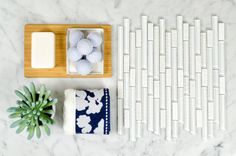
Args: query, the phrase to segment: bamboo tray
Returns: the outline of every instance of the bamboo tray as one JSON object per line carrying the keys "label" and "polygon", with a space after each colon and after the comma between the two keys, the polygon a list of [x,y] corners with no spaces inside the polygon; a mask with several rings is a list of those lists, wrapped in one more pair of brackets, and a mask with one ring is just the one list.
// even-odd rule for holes
{"label": "bamboo tray", "polygon": [[[41,77],[48,78],[102,78],[111,77],[112,75],[112,65],[111,42],[111,27],[110,25],[90,24],[27,24],[26,26],[25,24],[24,35],[24,73],[25,77],[32,77],[37,78]],[[103,54],[104,68],[103,66],[104,71],[103,74],[96,74],[83,76],[81,75],[68,75],[66,69],[66,33],[68,28],[102,28],[104,31],[104,50]],[[56,42],[55,53],[55,67],[51,69],[36,69],[31,67],[31,33],[33,32],[51,32],[55,33]]]}

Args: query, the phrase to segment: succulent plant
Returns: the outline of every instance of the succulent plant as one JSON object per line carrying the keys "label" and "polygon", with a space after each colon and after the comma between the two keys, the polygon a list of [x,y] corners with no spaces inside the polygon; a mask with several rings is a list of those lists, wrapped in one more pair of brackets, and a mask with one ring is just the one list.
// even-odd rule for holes
{"label": "succulent plant", "polygon": [[47,135],[50,135],[50,130],[48,125],[51,125],[55,122],[52,118],[55,112],[54,112],[53,108],[57,102],[57,99],[53,98],[51,98],[51,91],[46,89],[45,85],[41,85],[41,87],[37,90],[35,87],[34,83],[30,83],[29,87],[24,86],[23,88],[24,92],[19,91],[15,89],[15,94],[21,99],[16,101],[17,105],[18,106],[8,108],[7,111],[10,112],[9,118],[15,118],[13,119],[19,118],[11,124],[10,127],[13,128],[17,127],[16,133],[20,133],[26,129],[28,133],[28,139],[31,139],[34,135],[36,133],[37,138],[41,138],[41,129],[44,129]]}

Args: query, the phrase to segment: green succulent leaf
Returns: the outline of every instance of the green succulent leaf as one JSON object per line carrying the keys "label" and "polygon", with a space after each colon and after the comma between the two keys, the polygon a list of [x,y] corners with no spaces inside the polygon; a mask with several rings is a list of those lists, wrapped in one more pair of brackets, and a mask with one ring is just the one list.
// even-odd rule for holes
{"label": "green succulent leaf", "polygon": [[17,134],[21,133],[26,127],[28,125],[24,124],[21,124],[16,131]]}
{"label": "green succulent leaf", "polygon": [[11,124],[10,127],[11,128],[17,127],[22,121],[22,119],[20,119],[16,121]]}
{"label": "green succulent leaf", "polygon": [[18,110],[18,107],[11,107],[6,110],[11,113],[12,112],[14,112]]}
{"label": "green succulent leaf", "polygon": [[41,131],[38,123],[37,121],[36,128],[36,134],[37,138],[40,138],[41,136]]}
{"label": "green succulent leaf", "polygon": [[47,90],[44,97],[44,101],[46,101],[49,97],[51,95],[51,91],[49,90]]}
{"label": "green succulent leaf", "polygon": [[21,117],[21,114],[19,113],[13,113],[9,115],[9,118],[16,118]]}
{"label": "green succulent leaf", "polygon": [[44,112],[42,113],[52,114],[55,112],[52,110],[45,110],[41,112]]}
{"label": "green succulent leaf", "polygon": [[17,101],[16,103],[22,107],[25,108],[29,108],[29,106],[26,102],[18,100]]}
{"label": "green succulent leaf", "polygon": [[40,87],[39,100],[39,101],[43,101],[43,99],[42,98],[45,93],[46,87],[45,89],[45,85],[43,85]]}
{"label": "green succulent leaf", "polygon": [[50,135],[50,130],[48,126],[47,125],[43,125],[45,131],[48,136]]}
{"label": "green succulent leaf", "polygon": [[24,95],[24,93],[23,95],[20,91],[16,90],[15,89],[15,94],[21,99],[24,101],[27,101],[27,99]]}
{"label": "green succulent leaf", "polygon": [[23,89],[25,93],[25,97],[27,98],[29,102],[32,102],[32,96],[29,89],[27,88],[29,87],[23,86]]}
{"label": "green succulent leaf", "polygon": [[30,140],[30,138],[31,140],[34,135],[35,131],[35,127],[34,126],[30,126],[29,128],[28,126],[28,131],[29,133],[27,138]]}
{"label": "green succulent leaf", "polygon": [[31,93],[33,102],[36,102],[36,91],[34,83],[31,82],[29,86]]}
{"label": "green succulent leaf", "polygon": [[54,105],[59,101],[57,99],[53,99],[53,100],[49,102],[45,105],[42,107],[46,108]]}

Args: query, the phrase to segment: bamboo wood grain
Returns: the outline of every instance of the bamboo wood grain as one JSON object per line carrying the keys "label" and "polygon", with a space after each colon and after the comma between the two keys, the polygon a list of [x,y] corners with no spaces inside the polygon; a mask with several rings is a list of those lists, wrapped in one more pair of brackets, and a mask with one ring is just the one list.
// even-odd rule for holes
{"label": "bamboo wood grain", "polygon": [[[90,24],[27,24],[26,26],[25,24],[24,35],[24,73],[25,77],[32,77],[37,78],[41,77],[48,78],[102,78],[111,77],[112,75],[112,64],[111,41],[111,27],[110,25]],[[66,33],[68,28],[102,28],[104,31],[104,51],[103,56],[104,66],[104,70],[103,74],[96,74],[83,76],[81,75],[68,75],[66,69]],[[31,67],[31,33],[33,32],[51,32],[55,33],[56,43],[55,47],[56,51],[55,52],[55,67],[51,69],[36,69]]]}

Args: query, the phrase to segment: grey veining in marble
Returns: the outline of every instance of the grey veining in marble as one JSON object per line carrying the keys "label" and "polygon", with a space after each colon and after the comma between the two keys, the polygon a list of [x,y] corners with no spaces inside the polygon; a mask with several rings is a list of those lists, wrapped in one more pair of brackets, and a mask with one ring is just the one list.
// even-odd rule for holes
{"label": "grey veining in marble", "polygon": [[[58,0],[0,0],[0,100],[0,156],[47,156],[51,155],[60,156],[73,156],[77,155],[82,156],[88,156],[92,155],[103,156],[127,156],[132,155],[139,156],[190,156],[236,156],[236,72],[235,68],[236,64],[236,0],[125,0]],[[117,135],[116,116],[116,66],[117,48],[115,43],[117,42],[116,29],[117,25],[122,23],[123,17],[128,17],[132,19],[132,28],[140,27],[140,14],[148,15],[154,22],[159,17],[165,17],[168,23],[167,27],[175,24],[176,15],[180,14],[184,16],[186,21],[191,22],[194,17],[198,17],[204,22],[203,27],[210,26],[211,15],[218,15],[226,24],[226,50],[227,48],[226,63],[227,119],[227,131],[216,134],[216,138],[203,142],[200,136],[193,136],[187,133],[181,133],[179,139],[172,142],[168,142],[163,138],[149,133],[135,143],[129,142],[127,136],[121,136]],[[109,79],[25,79],[23,73],[23,37],[24,23],[105,23],[113,25],[113,77]],[[69,88],[100,88],[108,86],[111,90],[111,114],[112,130],[111,135],[107,136],[82,135],[74,136],[67,136],[63,134],[62,125],[62,120],[63,90]],[[16,98],[14,94],[14,89],[19,88],[31,81],[46,84],[54,93],[59,99],[56,116],[56,123],[52,128],[52,133],[50,137],[43,136],[40,140],[35,139],[28,141],[24,134],[19,135],[15,134],[15,130],[8,128],[11,122],[8,118],[6,111],[7,108],[14,105]]]}

